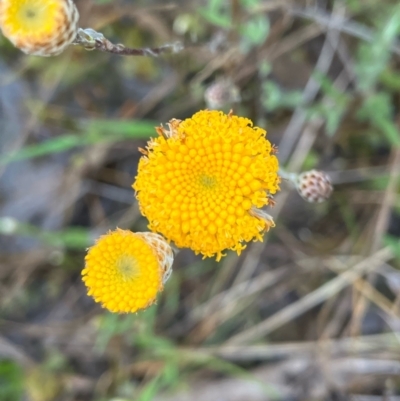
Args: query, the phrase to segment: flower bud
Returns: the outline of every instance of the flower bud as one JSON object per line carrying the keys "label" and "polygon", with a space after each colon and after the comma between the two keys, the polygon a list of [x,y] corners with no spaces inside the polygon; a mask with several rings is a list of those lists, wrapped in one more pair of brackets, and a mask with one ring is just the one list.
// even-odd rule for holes
{"label": "flower bud", "polygon": [[302,198],[311,203],[319,203],[327,200],[331,196],[333,189],[329,176],[325,172],[317,170],[309,170],[311,171],[304,172],[297,177],[296,183],[296,187],[298,192]]}
{"label": "flower bud", "polygon": [[228,79],[221,79],[223,80],[218,80],[209,86],[206,90],[204,94],[205,101],[209,109],[220,109],[227,105],[240,101],[239,89]]}

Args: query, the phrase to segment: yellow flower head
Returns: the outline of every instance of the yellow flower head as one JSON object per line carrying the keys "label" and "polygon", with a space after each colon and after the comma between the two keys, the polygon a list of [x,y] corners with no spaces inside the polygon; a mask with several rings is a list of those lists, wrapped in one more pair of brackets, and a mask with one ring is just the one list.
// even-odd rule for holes
{"label": "yellow flower head", "polygon": [[156,300],[157,293],[163,290],[163,286],[172,271],[173,254],[171,248],[165,240],[157,234],[151,233],[135,233],[125,230],[118,229],[99,238],[95,245],[89,248],[85,261],[85,267],[82,272],[83,280],[88,289],[88,295],[92,296],[94,300],[112,312],[123,313],[134,312],[152,305]]}
{"label": "yellow flower head", "polygon": [[0,28],[4,35],[18,48],[27,54],[42,56],[52,56],[61,53],[76,37],[78,28],[77,24],[79,16],[78,12],[72,0],[0,0]]}
{"label": "yellow flower head", "polygon": [[266,133],[262,128],[252,126],[252,122],[248,119],[216,111],[205,110],[197,113],[193,117],[183,121],[175,120],[170,121],[168,130],[158,127],[159,137],[150,141],[139,163],[138,174],[133,187],[136,191],[141,211],[150,221],[149,228],[162,234],[169,240],[174,241],[178,247],[188,247],[205,256],[217,255],[217,261],[223,256],[222,251],[231,248],[239,253],[245,247],[243,242],[254,240],[262,240],[262,234],[275,224],[269,216],[258,209],[271,203],[270,198],[279,188],[278,161],[274,153],[275,149],[265,137]]}

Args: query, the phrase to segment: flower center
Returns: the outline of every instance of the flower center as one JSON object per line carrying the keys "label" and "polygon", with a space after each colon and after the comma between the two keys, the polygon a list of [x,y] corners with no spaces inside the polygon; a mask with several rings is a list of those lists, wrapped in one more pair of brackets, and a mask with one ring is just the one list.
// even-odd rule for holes
{"label": "flower center", "polygon": [[15,31],[38,33],[50,33],[56,22],[57,13],[60,8],[59,3],[58,5],[52,1],[24,0],[15,0],[10,7],[8,11],[8,23],[12,25]]}
{"label": "flower center", "polygon": [[33,24],[38,22],[34,20],[37,20],[44,16],[43,14],[44,14],[46,7],[42,5],[31,3],[33,2],[28,2],[21,6],[18,15],[19,20],[23,23],[28,24]]}
{"label": "flower center", "polygon": [[207,175],[208,174],[202,174],[201,176],[200,174],[199,181],[200,185],[205,188],[210,190],[215,188],[217,184],[217,181],[215,177]]}
{"label": "flower center", "polygon": [[26,17],[29,19],[33,18],[37,15],[36,14],[35,10],[29,9],[27,9],[25,13]]}
{"label": "flower center", "polygon": [[138,261],[133,257],[129,255],[121,255],[117,261],[116,264],[117,267],[117,271],[121,276],[124,281],[126,281],[130,280],[139,276],[139,270]]}

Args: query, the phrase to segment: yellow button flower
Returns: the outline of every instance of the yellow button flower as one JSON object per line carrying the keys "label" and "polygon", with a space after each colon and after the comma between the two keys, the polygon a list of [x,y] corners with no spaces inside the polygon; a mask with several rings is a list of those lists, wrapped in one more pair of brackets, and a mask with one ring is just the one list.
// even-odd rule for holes
{"label": "yellow button flower", "polygon": [[252,126],[252,122],[248,119],[216,111],[205,110],[197,113],[192,117],[183,121],[173,120],[168,124],[169,129],[158,128],[159,137],[150,141],[139,163],[138,175],[133,185],[142,213],[150,220],[149,228],[164,235],[169,240],[173,240],[178,247],[188,247],[205,256],[217,256],[218,261],[223,255],[223,250],[230,249],[240,252],[245,247],[244,242],[255,240],[262,240],[262,233],[269,230],[274,224],[271,218],[258,209],[271,203],[270,196],[279,190],[278,161],[274,154],[275,149],[265,137],[266,133],[262,128]]}
{"label": "yellow button flower", "polygon": [[92,296],[94,300],[112,312],[123,313],[136,312],[153,304],[156,300],[157,293],[163,290],[163,286],[172,271],[173,253],[171,248],[168,244],[160,235],[153,233],[135,233],[125,230],[118,229],[99,238],[95,245],[89,248],[85,261],[85,267],[82,272],[83,280],[88,289],[88,295]]}
{"label": "yellow button flower", "polygon": [[79,16],[78,12],[72,0],[0,0],[0,28],[4,35],[18,48],[27,54],[42,56],[53,56],[61,53],[76,38],[78,27],[77,25]]}

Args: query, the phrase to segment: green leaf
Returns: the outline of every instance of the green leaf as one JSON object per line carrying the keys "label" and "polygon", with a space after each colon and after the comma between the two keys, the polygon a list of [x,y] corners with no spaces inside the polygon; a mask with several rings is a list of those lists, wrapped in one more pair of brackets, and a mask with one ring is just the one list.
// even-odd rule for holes
{"label": "green leaf", "polygon": [[0,360],[0,399],[3,401],[11,401],[20,400],[23,394],[24,387],[23,384],[23,371],[17,364],[12,361],[8,360]]}
{"label": "green leaf", "polygon": [[197,12],[210,23],[219,27],[227,29],[231,28],[231,17],[228,8],[223,6],[226,6],[225,0],[209,0],[207,7],[200,7]]}
{"label": "green leaf", "polygon": [[160,374],[150,380],[144,387],[137,398],[135,399],[138,401],[151,401],[156,396],[160,389],[162,385],[162,374]]}
{"label": "green leaf", "polygon": [[393,71],[389,68],[388,69],[384,71],[381,75],[381,81],[389,90],[393,90],[396,91],[400,90],[400,76],[397,72]]}
{"label": "green leaf", "polygon": [[391,249],[396,258],[400,260],[400,242],[398,237],[390,236],[391,235],[386,235],[383,239],[383,241],[384,245],[389,246]]}
{"label": "green leaf", "polygon": [[92,144],[108,142],[114,142],[126,139],[145,139],[155,134],[155,130],[156,122],[146,121],[94,120],[81,122],[79,132],[80,133],[68,134],[53,138],[39,144],[27,146],[15,152],[0,157],[0,165],[4,165],[16,161],[31,159],[43,156],[67,151],[79,146],[86,146]]}
{"label": "green leaf", "polygon": [[266,80],[262,87],[262,101],[265,108],[269,111],[273,111],[279,108],[286,108],[293,109],[301,104],[302,98],[302,93],[299,91],[293,91],[283,92],[277,84],[272,81]]}
{"label": "green leaf", "polygon": [[375,86],[380,74],[383,72],[387,65],[390,55],[390,49],[399,32],[400,24],[400,6],[398,4],[389,10],[387,19],[379,23],[377,29],[374,39],[371,43],[365,43],[360,46],[358,54],[358,60],[355,66],[355,71],[358,76],[358,86],[360,90],[366,93],[371,90]]}
{"label": "green leaf", "polygon": [[241,27],[240,31],[242,38],[243,43],[246,48],[255,46],[263,44],[269,35],[270,27],[269,19],[263,15],[259,15],[254,17],[248,21]]}
{"label": "green leaf", "polygon": [[400,146],[400,134],[396,126],[393,121],[393,112],[390,94],[385,92],[377,92],[379,93],[372,94],[365,99],[362,106],[357,113],[357,117],[362,121],[367,121],[371,123],[373,127],[380,130],[387,138],[391,145],[396,146]]}
{"label": "green leaf", "polygon": [[72,135],[65,135],[52,139],[46,141],[46,142],[35,145],[27,146],[17,151],[10,154],[6,155],[0,157],[0,165],[3,165],[15,161],[30,159],[50,154],[66,151],[81,144],[83,141],[80,137]]}
{"label": "green leaf", "polygon": [[79,227],[73,227],[67,228],[61,231],[46,231],[33,225],[18,222],[17,220],[5,217],[7,218],[0,218],[0,234],[5,235],[17,235],[33,237],[51,246],[59,247],[63,247],[71,249],[77,249],[81,250],[86,248],[91,245],[91,237],[88,229]]}
{"label": "green leaf", "polygon": [[38,235],[40,239],[50,245],[56,246],[60,246],[65,247],[71,249],[79,249],[79,250],[87,248],[91,243],[90,235],[87,229],[83,228],[79,228],[69,228],[62,231],[56,232],[49,232],[39,231]]}

